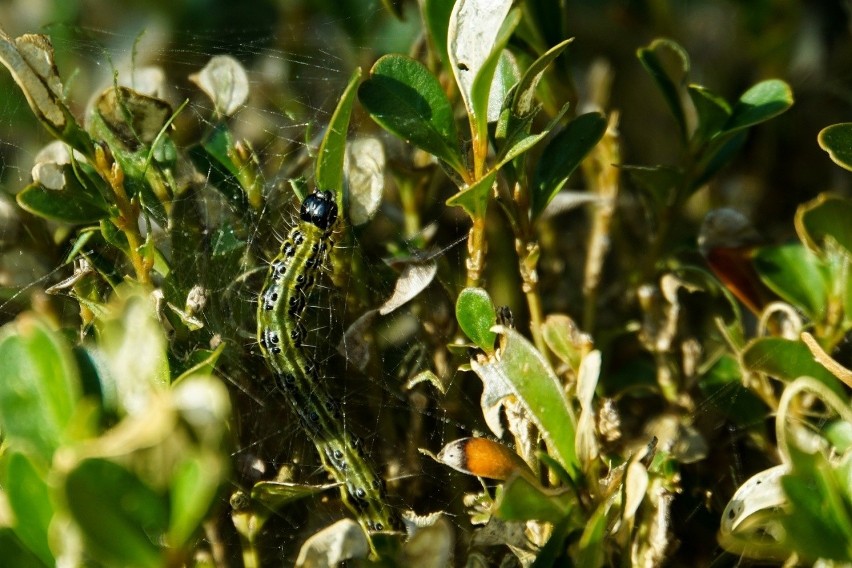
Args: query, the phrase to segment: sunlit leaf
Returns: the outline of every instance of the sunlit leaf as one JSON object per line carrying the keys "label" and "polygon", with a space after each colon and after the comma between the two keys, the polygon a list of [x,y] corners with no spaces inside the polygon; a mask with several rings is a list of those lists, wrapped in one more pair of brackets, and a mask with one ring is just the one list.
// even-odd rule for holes
{"label": "sunlit leaf", "polygon": [[488,200],[496,179],[497,171],[496,169],[489,172],[472,185],[453,195],[446,201],[447,205],[461,207],[473,218],[480,218],[484,215],[487,208]]}
{"label": "sunlit leaf", "polygon": [[782,113],[789,109],[793,103],[793,94],[788,84],[781,80],[771,79],[759,83],[753,86],[744,93],[732,108],[731,115],[724,127],[724,131],[728,133],[743,129],[765,121]]}
{"label": "sunlit leaf", "polygon": [[569,38],[551,48],[530,65],[521,78],[514,93],[511,108],[514,115],[523,117],[527,115],[534,109],[535,92],[538,85],[545,72],[551,64],[565,49],[573,40],[573,38]]}
{"label": "sunlit leaf", "polygon": [[200,72],[190,75],[189,79],[197,85],[211,100],[217,113],[224,116],[230,116],[237,112],[247,101],[249,93],[248,77],[245,70],[240,62],[230,55],[217,55],[212,57]]}
{"label": "sunlit leaf", "polygon": [[754,258],[754,265],[763,282],[775,293],[790,304],[802,310],[812,318],[818,320],[822,318],[826,310],[828,273],[821,260],[800,243],[760,248]]}
{"label": "sunlit leaf", "polygon": [[788,465],[780,465],[755,474],[739,487],[722,513],[719,535],[719,542],[728,551],[753,557],[785,558],[789,554],[783,545],[784,532],[781,527],[782,507],[786,501],[780,482],[781,477],[788,471]]}
{"label": "sunlit leaf", "polygon": [[483,408],[489,427],[499,435],[503,427],[493,421],[500,418],[494,415],[493,408],[499,406],[507,391],[516,396],[538,428],[552,455],[573,475],[578,471],[578,463],[574,448],[576,422],[562,386],[547,362],[534,346],[514,329],[498,326],[497,330],[503,337],[499,355],[492,355],[484,363],[472,358],[471,366],[484,383]]}
{"label": "sunlit leaf", "polygon": [[463,332],[478,346],[487,352],[493,352],[496,335],[491,329],[496,323],[496,310],[487,292],[480,288],[466,288],[460,293],[456,303],[456,317]]}
{"label": "sunlit leaf", "polygon": [[802,376],[810,376],[829,386],[836,392],[841,393],[843,389],[837,378],[816,361],[804,342],[772,337],[754,339],[747,346],[741,356],[745,367],[752,371],[759,371],[788,382]]}
{"label": "sunlit leaf", "polygon": [[797,232],[804,243],[816,254],[825,248],[826,239],[830,238],[844,249],[848,257],[852,259],[852,213],[852,201],[826,194],[822,194],[815,199],[800,206],[796,212],[795,221]]}
{"label": "sunlit leaf", "polygon": [[369,78],[364,81],[358,90],[359,100],[377,123],[392,133],[443,160],[462,175],[466,170],[461,154],[452,106],[437,79],[425,66],[413,59],[399,55],[388,55],[379,59],[371,70]]}
{"label": "sunlit leaf", "polygon": [[572,513],[577,513],[577,497],[573,491],[544,489],[533,483],[528,477],[517,475],[504,484],[503,488],[494,505],[494,512],[501,519],[511,521],[539,520],[556,523]]}
{"label": "sunlit leaf", "polygon": [[725,99],[700,85],[692,84],[686,89],[691,98],[698,117],[698,126],[694,135],[700,140],[705,141],[710,140],[721,131],[731,115],[731,108]]}
{"label": "sunlit leaf", "polygon": [[163,560],[160,545],[163,541],[168,523],[168,506],[166,500],[129,471],[114,463],[101,459],[85,459],[69,472],[64,482],[63,491],[70,512],[86,539],[90,550],[108,564],[152,568],[162,566]]}
{"label": "sunlit leaf", "polygon": [[342,198],[344,174],[343,170],[346,150],[346,141],[351,113],[356,97],[358,84],[361,76],[361,69],[357,68],[350,77],[348,84],[341,96],[319,148],[316,163],[316,181],[318,189],[331,191],[335,194],[338,207],[342,207]]}
{"label": "sunlit leaf", "polygon": [[818,135],[818,140],[820,147],[828,153],[830,158],[838,165],[848,170],[852,170],[852,123],[839,123],[827,127],[820,131]]}
{"label": "sunlit leaf", "polygon": [[[503,25],[513,3],[509,0],[459,0],[455,4],[450,18],[447,41],[452,70],[469,114],[479,122],[479,117],[487,107],[487,99],[484,106],[482,98],[486,99],[491,85],[491,78],[484,75],[493,76],[493,69],[496,65],[496,57],[489,61],[489,57],[496,51],[497,58],[502,48],[495,49],[499,42],[504,45],[517,21],[503,29]],[[479,74],[482,85],[478,88],[479,94],[474,94],[474,84]],[[492,65],[492,70],[481,72],[487,64]],[[485,121],[487,117],[481,115],[481,121]]]}
{"label": "sunlit leaf", "polygon": [[14,322],[5,325],[0,333],[0,427],[7,444],[14,448],[34,451],[45,464],[50,463],[55,449],[66,440],[66,429],[75,407],[80,391],[78,372],[71,352],[62,337],[50,330],[45,323],[31,315],[23,315]]}
{"label": "sunlit leaf", "polygon": [[23,453],[14,450],[4,455],[3,487],[8,504],[15,517],[14,529],[21,542],[46,565],[53,565],[55,561],[48,543],[48,529],[54,513],[50,497],[50,490],[46,481],[46,471],[38,467]]}

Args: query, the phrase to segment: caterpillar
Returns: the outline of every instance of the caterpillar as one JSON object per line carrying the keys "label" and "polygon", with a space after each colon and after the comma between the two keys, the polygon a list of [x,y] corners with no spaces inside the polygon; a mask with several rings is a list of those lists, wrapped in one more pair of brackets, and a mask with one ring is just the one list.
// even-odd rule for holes
{"label": "caterpillar", "polygon": [[303,428],[317,449],[324,467],[341,487],[342,499],[354,514],[372,542],[371,533],[398,529],[399,522],[385,502],[382,482],[363,452],[357,439],[344,425],[339,407],[328,392],[329,377],[324,377],[315,359],[308,354],[303,342],[306,333],[303,322],[309,296],[316,283],[322,268],[326,265],[339,209],[330,191],[316,191],[305,198],[300,206],[299,221],[282,243],[279,254],[272,262],[258,299],[257,322],[257,336],[261,351],[275,378],[275,384],[299,419]]}

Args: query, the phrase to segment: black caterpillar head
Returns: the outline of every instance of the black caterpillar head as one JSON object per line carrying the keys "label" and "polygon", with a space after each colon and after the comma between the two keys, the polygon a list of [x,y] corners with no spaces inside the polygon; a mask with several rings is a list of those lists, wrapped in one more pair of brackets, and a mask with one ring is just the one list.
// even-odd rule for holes
{"label": "black caterpillar head", "polygon": [[338,211],[337,205],[331,191],[317,191],[306,197],[302,203],[300,211],[300,219],[304,221],[312,224],[323,230],[329,229],[337,219]]}

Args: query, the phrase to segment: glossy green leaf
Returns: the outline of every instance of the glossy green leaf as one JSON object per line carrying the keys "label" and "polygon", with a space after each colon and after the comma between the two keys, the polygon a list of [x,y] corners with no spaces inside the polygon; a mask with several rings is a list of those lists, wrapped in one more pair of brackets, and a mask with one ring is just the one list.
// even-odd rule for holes
{"label": "glossy green leaf", "polygon": [[[484,364],[471,359],[471,366],[484,383],[483,405],[485,413],[490,415],[492,407],[499,404],[502,397],[514,394],[527,411],[547,444],[550,452],[570,474],[577,475],[579,465],[574,446],[576,422],[561,383],[545,359],[528,340],[512,328],[500,328],[503,336],[500,353],[490,357]],[[499,427],[486,417],[492,430]]]}
{"label": "glossy green leaf", "polygon": [[799,207],[796,214],[795,222],[798,234],[803,241],[813,252],[817,253],[824,250],[826,240],[830,239],[845,249],[846,255],[852,258],[852,207],[852,201],[826,194],[822,194],[815,199]]}
{"label": "glossy green leaf", "polygon": [[570,317],[558,314],[552,314],[547,317],[542,328],[542,336],[549,349],[563,362],[567,364],[573,369],[578,369],[582,358],[582,348],[577,343],[579,332],[575,323]]}
{"label": "glossy green leaf", "polygon": [[341,96],[319,148],[316,160],[316,184],[319,189],[332,191],[335,195],[339,208],[342,204],[343,181],[344,177],[343,171],[347,136],[352,108],[356,98],[357,88],[361,75],[361,69],[357,68],[350,77],[348,84]]}
{"label": "glossy green leaf", "polygon": [[521,117],[527,116],[534,109],[535,95],[536,88],[544,74],[551,64],[568,46],[573,40],[573,38],[568,38],[551,48],[545,53],[532,63],[521,78],[515,91],[512,100],[511,109],[514,115]]}
{"label": "glossy green leaf", "polygon": [[48,529],[53,516],[53,507],[50,497],[50,491],[46,481],[46,471],[38,467],[23,453],[13,450],[4,456],[3,486],[9,506],[15,517],[14,529],[21,542],[46,565],[53,565],[55,561],[48,542]]}
{"label": "glossy green leaf", "polygon": [[46,564],[37,556],[24,545],[10,528],[0,528],[0,556],[3,560],[3,566],[7,568],[45,568],[48,566],[54,566],[54,561]]}
{"label": "glossy green leaf", "polygon": [[687,91],[694,105],[698,118],[698,125],[694,135],[698,140],[705,141],[709,140],[720,132],[731,116],[731,108],[725,99],[700,85],[692,84],[687,87]]}
{"label": "glossy green leaf", "polygon": [[25,314],[12,323],[6,324],[0,333],[0,426],[5,440],[12,448],[34,451],[45,464],[51,462],[54,450],[66,440],[65,430],[75,408],[80,389],[78,373],[72,353],[62,337],[50,330],[46,324],[32,316]]}
{"label": "glossy green leaf", "polygon": [[773,337],[757,338],[750,342],[741,354],[744,367],[751,371],[758,371],[787,382],[792,381],[801,376],[810,376],[832,388],[835,392],[842,393],[843,388],[837,378],[824,367],[816,361],[808,348],[803,342]]}
{"label": "glossy green leaf", "polygon": [[105,202],[97,195],[84,189],[74,176],[69,164],[65,169],[67,184],[65,188],[58,190],[49,189],[37,183],[31,184],[18,193],[16,197],[18,204],[24,209],[35,215],[51,220],[77,224],[96,222],[106,217],[108,209]]}
{"label": "glossy green leaf", "polygon": [[219,487],[221,469],[213,456],[201,457],[196,458],[190,457],[181,462],[177,467],[172,478],[170,495],[171,501],[171,516],[169,530],[169,543],[173,546],[182,547],[199,528],[207,513],[213,504]]}
{"label": "glossy green leaf", "polygon": [[829,275],[821,260],[800,243],[793,243],[779,246],[765,247],[758,250],[754,258],[754,265],[761,279],[770,289],[787,302],[805,312],[811,319],[820,320],[825,313],[827,298],[827,284]]}
{"label": "glossy green leaf", "polygon": [[462,175],[465,171],[464,162],[461,155],[452,106],[437,79],[425,66],[413,59],[400,55],[386,55],[378,60],[371,70],[369,78],[362,83],[358,91],[359,100],[377,123],[390,132],[441,159]]}
{"label": "glossy green leaf", "polygon": [[538,164],[531,187],[532,197],[532,217],[538,216],[557,193],[562,189],[569,177],[604,134],[607,124],[606,118],[601,113],[593,112],[578,116],[549,142]]}
{"label": "glossy green leaf", "polygon": [[164,542],[168,519],[168,508],[167,501],[130,472],[117,464],[101,459],[85,459],[68,473],[63,486],[64,496],[70,513],[86,539],[89,549],[109,565],[157,568],[163,565],[162,552],[159,543]]}
{"label": "glossy green leaf", "polygon": [[758,124],[776,116],[788,110],[794,102],[792,91],[786,82],[775,79],[759,82],[746,91],[735,104],[732,110],[731,115],[724,129],[726,133],[737,131]]}
{"label": "glossy green leaf", "polygon": [[487,352],[493,352],[496,338],[496,334],[491,329],[496,323],[496,310],[487,292],[480,288],[465,288],[459,295],[456,305],[456,317],[463,332],[478,346]]}
{"label": "glossy green leaf", "polygon": [[522,476],[518,475],[507,480],[494,505],[494,513],[498,518],[508,521],[519,521],[536,520],[557,523],[573,512],[578,512],[578,505],[575,493],[569,490],[550,490],[535,486],[531,481]]}
{"label": "glossy green leaf", "polygon": [[838,165],[848,170],[852,170],[852,123],[839,123],[827,127],[821,130],[818,136],[818,142],[821,148],[826,151],[831,159]]}
{"label": "glossy green leaf", "polygon": [[506,118],[506,126],[509,130],[503,133],[498,133],[498,141],[502,137],[503,145],[500,149],[494,169],[499,169],[512,160],[528,151],[549,135],[556,127],[571,105],[566,103],[542,131],[536,134],[528,135],[535,113],[531,113],[527,118],[521,119],[513,116],[508,108],[503,111]]}
{"label": "glossy green leaf", "polygon": [[781,478],[781,484],[789,501],[789,514],[782,517],[782,524],[786,528],[790,543],[801,559],[812,563],[821,558],[847,563],[852,562],[852,504],[850,497],[849,479],[833,466],[820,452],[807,453],[792,446],[791,451],[792,472]]}
{"label": "glossy green leaf", "polygon": [[468,214],[472,218],[480,218],[484,216],[487,208],[488,200],[494,184],[498,170],[494,169],[489,172],[469,187],[460,191],[452,196],[446,201],[447,205],[462,207]]}
{"label": "glossy green leaf", "polygon": [[686,51],[677,43],[668,39],[655,39],[649,46],[641,48],[637,51],[637,57],[656,83],[677,122],[680,131],[684,139],[686,139],[686,124],[685,113],[681,103],[681,91],[689,73],[690,63]]}

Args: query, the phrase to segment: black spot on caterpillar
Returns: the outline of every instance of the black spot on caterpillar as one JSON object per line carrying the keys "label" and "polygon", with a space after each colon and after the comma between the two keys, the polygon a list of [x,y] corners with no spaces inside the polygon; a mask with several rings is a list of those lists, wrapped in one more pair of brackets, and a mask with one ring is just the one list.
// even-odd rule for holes
{"label": "black spot on caterpillar", "polygon": [[340,485],[343,498],[368,533],[398,527],[398,520],[384,502],[383,486],[373,467],[364,455],[357,439],[344,426],[340,410],[328,391],[325,377],[303,344],[306,334],[303,321],[309,305],[308,298],[328,260],[327,253],[332,243],[332,235],[338,215],[338,209],[331,191],[318,191],[304,198],[300,209],[299,222],[290,232],[282,244],[279,254],[272,262],[258,302],[257,321],[257,337],[263,356],[274,373],[276,385],[300,420],[303,429],[315,445],[325,468]]}

